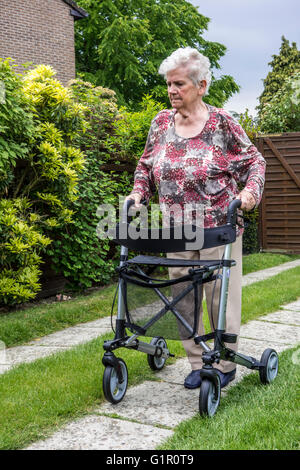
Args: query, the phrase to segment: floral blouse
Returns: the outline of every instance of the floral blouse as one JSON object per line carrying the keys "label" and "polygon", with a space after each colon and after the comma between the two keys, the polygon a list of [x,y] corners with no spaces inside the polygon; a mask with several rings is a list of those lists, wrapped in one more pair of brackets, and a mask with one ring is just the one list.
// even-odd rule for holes
{"label": "floral blouse", "polygon": [[[158,190],[160,207],[163,213],[174,204],[183,208],[187,205],[196,203],[202,205],[204,213],[204,228],[211,228],[225,223],[228,205],[239,193],[238,183],[242,183],[243,187],[253,195],[258,206],[262,196],[266,162],[255,146],[251,142],[242,127],[224,110],[206,104],[209,112],[209,117],[202,131],[194,137],[189,138],[181,137],[175,133],[175,116],[176,110],[164,110],[158,113],[152,122],[143,154],[136,168],[132,193],[138,193],[148,202],[151,196]],[[238,234],[242,234],[242,229],[238,229]]]}

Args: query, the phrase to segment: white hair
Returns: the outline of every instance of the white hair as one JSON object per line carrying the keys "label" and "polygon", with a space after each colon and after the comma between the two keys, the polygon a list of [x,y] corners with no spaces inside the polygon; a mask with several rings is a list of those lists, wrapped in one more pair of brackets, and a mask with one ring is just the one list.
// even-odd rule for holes
{"label": "white hair", "polygon": [[189,77],[193,82],[196,86],[204,79],[207,83],[206,94],[207,94],[211,81],[210,61],[207,57],[200,53],[197,49],[189,47],[181,48],[176,50],[168,57],[162,62],[159,68],[158,73],[163,75],[166,79],[167,73],[181,66],[188,66],[189,73],[188,74]]}

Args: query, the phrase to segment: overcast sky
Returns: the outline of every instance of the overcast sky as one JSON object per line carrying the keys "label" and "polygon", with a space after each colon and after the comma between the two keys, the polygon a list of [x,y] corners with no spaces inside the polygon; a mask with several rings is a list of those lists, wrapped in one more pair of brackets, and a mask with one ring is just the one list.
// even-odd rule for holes
{"label": "overcast sky", "polygon": [[232,97],[223,107],[229,111],[244,112],[247,107],[252,115],[256,114],[255,108],[258,104],[258,99],[263,89],[263,80],[271,69],[268,64],[272,59],[272,55],[279,53],[282,35],[291,42],[296,42],[298,49],[300,48],[300,0],[187,0],[198,8],[199,13],[211,19],[207,31],[203,36],[205,40],[219,42],[227,47],[227,52],[220,62],[222,69],[215,75],[222,74],[232,75],[241,88],[240,92]]}

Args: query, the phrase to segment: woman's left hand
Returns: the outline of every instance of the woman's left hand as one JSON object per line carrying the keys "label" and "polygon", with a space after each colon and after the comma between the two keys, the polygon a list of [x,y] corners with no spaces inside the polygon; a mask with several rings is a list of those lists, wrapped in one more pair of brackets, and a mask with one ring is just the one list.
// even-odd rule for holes
{"label": "woman's left hand", "polygon": [[241,209],[247,210],[249,211],[255,207],[256,203],[256,201],[254,197],[251,193],[246,190],[242,190],[236,198],[241,200],[242,202]]}

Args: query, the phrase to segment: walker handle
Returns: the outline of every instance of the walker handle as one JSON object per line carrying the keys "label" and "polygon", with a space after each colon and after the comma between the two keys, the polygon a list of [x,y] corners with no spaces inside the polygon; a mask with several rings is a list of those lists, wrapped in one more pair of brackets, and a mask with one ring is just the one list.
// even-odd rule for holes
{"label": "walker handle", "polygon": [[133,199],[129,199],[125,200],[122,211],[122,223],[128,223],[129,219],[128,213],[130,208],[135,202]]}
{"label": "walker handle", "polygon": [[227,224],[236,225],[237,209],[241,206],[242,202],[240,199],[234,199],[229,205],[227,215]]}
{"label": "walker handle", "polygon": [[[134,205],[135,201],[132,199],[126,199],[123,205],[122,212],[122,223],[129,223],[130,216],[128,216],[128,213],[131,206]],[[141,204],[146,205],[147,205],[147,203],[145,199],[144,199],[140,201]]]}

